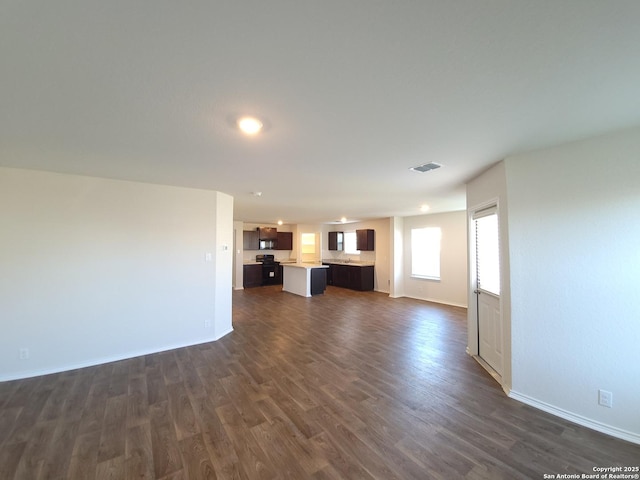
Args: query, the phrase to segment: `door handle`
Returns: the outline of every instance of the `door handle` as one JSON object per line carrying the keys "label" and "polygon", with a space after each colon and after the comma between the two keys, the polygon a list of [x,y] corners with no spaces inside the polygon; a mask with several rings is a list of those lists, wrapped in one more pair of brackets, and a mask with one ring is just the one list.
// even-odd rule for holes
{"label": "door handle", "polygon": [[475,291],[474,289],[474,293],[478,295],[480,295],[482,292],[480,290],[476,289]]}

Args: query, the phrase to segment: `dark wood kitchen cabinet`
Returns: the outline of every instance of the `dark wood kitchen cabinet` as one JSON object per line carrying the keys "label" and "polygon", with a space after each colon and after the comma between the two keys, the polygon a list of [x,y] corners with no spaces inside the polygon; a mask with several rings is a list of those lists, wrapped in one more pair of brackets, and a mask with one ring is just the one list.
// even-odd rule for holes
{"label": "dark wood kitchen cabinet", "polygon": [[252,264],[250,265],[243,265],[243,287],[246,288],[257,287],[262,285],[262,264]]}
{"label": "dark wood kitchen cabinet", "polygon": [[258,228],[259,236],[259,240],[277,240],[277,229],[273,227],[260,227]]}
{"label": "dark wood kitchen cabinet", "polygon": [[259,240],[258,231],[256,230],[254,231],[243,231],[243,250],[259,250]]}
{"label": "dark wood kitchen cabinet", "polygon": [[375,230],[371,229],[362,229],[360,230],[356,230],[356,234],[357,250],[362,251],[374,251],[374,244]]}
{"label": "dark wood kitchen cabinet", "polygon": [[328,250],[333,251],[342,251],[344,247],[344,233],[336,231],[334,232],[328,232]]}
{"label": "dark wood kitchen cabinet", "polygon": [[326,281],[327,285],[333,285],[333,281],[332,277],[333,269],[331,264],[323,262],[323,265],[326,265],[330,267],[327,269],[325,269],[326,275]]}
{"label": "dark wood kitchen cabinet", "polygon": [[276,250],[293,250],[293,232],[283,232],[277,231],[277,243]]}
{"label": "dark wood kitchen cabinet", "polygon": [[333,264],[330,267],[331,271],[332,285],[345,288],[350,288],[349,271],[349,267],[345,265],[339,265]]}
{"label": "dark wood kitchen cabinet", "polygon": [[374,289],[374,266],[358,266],[339,264],[330,264],[330,268],[327,277],[327,283],[334,286],[361,291],[370,291]]}
{"label": "dark wood kitchen cabinet", "polygon": [[319,268],[312,268],[310,274],[311,278],[310,279],[310,291],[311,295],[325,294],[326,287],[327,283],[326,272],[329,269]]}

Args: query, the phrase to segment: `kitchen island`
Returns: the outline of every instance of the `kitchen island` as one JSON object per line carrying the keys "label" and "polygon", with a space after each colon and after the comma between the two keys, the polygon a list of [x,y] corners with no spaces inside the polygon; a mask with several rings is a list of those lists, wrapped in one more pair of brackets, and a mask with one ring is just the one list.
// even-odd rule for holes
{"label": "kitchen island", "polygon": [[317,294],[323,294],[326,288],[326,272],[329,267],[318,263],[291,263],[289,264],[282,264],[283,270],[283,291],[285,291],[306,297],[310,297]]}

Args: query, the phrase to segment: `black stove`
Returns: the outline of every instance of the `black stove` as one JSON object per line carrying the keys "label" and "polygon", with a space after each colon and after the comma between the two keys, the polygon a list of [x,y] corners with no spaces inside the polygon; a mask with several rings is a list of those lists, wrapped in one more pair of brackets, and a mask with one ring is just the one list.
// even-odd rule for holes
{"label": "black stove", "polygon": [[279,264],[279,262],[276,262],[273,254],[260,254],[256,255],[256,262],[262,263],[263,265],[266,264],[272,264],[274,263]]}
{"label": "black stove", "polygon": [[256,262],[262,263],[262,285],[271,285],[283,283],[282,282],[280,271],[280,263],[276,261],[274,255],[270,254],[260,254],[256,256]]}

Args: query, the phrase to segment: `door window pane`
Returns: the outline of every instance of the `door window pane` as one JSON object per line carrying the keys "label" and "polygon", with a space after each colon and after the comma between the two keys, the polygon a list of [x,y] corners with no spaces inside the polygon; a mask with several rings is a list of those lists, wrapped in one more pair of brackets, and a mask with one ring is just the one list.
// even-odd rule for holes
{"label": "door window pane", "polygon": [[495,213],[475,219],[476,245],[476,267],[478,288],[487,291],[496,295],[500,295],[500,272],[499,249],[499,238],[498,217],[496,213]]}

